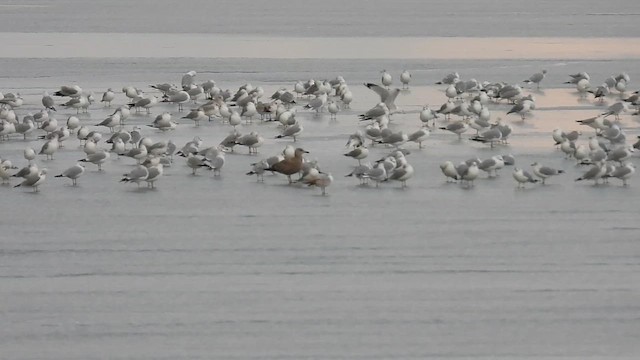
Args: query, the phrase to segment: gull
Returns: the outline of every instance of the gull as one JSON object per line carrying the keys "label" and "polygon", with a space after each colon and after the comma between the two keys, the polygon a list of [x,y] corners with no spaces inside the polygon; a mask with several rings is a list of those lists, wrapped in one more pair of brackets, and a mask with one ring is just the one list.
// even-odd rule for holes
{"label": "gull", "polygon": [[4,138],[8,140],[10,134],[16,133],[16,128],[14,123],[9,122],[3,119],[0,123],[0,139]]}
{"label": "gull", "polygon": [[8,170],[12,169],[13,167],[10,163],[4,162],[0,162],[0,179],[2,179],[2,184],[9,182],[10,179],[12,175],[10,174]]}
{"label": "gull", "polygon": [[216,93],[216,88],[218,92],[220,89],[216,87],[216,84],[214,80],[210,79],[201,84],[200,86],[201,86],[205,94],[208,98],[212,98]]}
{"label": "gull", "polygon": [[462,133],[466,132],[468,129],[468,125],[464,122],[455,122],[453,123],[448,124],[444,127],[440,127],[441,130],[446,130],[458,135],[458,137],[461,141],[462,137]]}
{"label": "gull", "polygon": [[626,140],[626,136],[622,130],[617,124],[613,124],[612,126],[607,129],[603,131],[601,131],[600,135],[611,142],[613,144],[624,144]]}
{"label": "gull", "polygon": [[229,124],[235,128],[242,123],[242,118],[240,114],[235,110],[230,110],[229,115],[227,118]]}
{"label": "gull", "polygon": [[420,113],[419,117],[422,123],[423,123],[427,126],[431,120],[434,120],[434,127],[435,125],[435,119],[437,118],[438,114],[434,111],[427,105],[425,105]]}
{"label": "gull", "polygon": [[259,182],[263,182],[264,180],[264,174],[265,170],[269,168],[269,164],[268,161],[263,159],[264,160],[258,161],[260,162],[252,163],[251,166],[252,170],[245,174],[248,175],[256,175],[257,177],[257,181]]}
{"label": "gull", "polygon": [[570,140],[565,138],[563,142],[560,145],[560,149],[565,153],[565,157],[568,158],[572,157],[575,154],[576,146],[574,142]]}
{"label": "gull", "polygon": [[366,158],[368,156],[369,152],[369,151],[366,147],[362,146],[358,146],[353,149],[344,155],[345,156],[353,158],[357,160],[358,160],[358,164],[361,165],[361,160]]}
{"label": "gull", "polygon": [[303,107],[306,109],[311,109],[316,111],[316,113],[320,112],[327,101],[327,94],[325,93],[320,93],[306,105]]}
{"label": "gull", "polygon": [[505,165],[509,165],[510,166],[515,164],[515,157],[511,154],[503,154],[502,157],[505,163]]}
{"label": "gull", "polygon": [[104,92],[101,101],[101,102],[106,104],[104,105],[109,107],[111,106],[111,102],[115,99],[115,94],[112,88],[108,88],[107,91]]}
{"label": "gull", "polygon": [[56,111],[55,106],[55,102],[53,98],[51,97],[47,91],[44,91],[43,96],[41,100],[42,103],[45,108],[45,109],[49,109],[55,111]]}
{"label": "gull", "polygon": [[144,144],[147,148],[148,155],[149,155],[154,158],[156,158],[161,156],[165,154],[167,149],[167,145],[168,145],[166,141],[158,141],[160,142],[151,143],[148,145]]}
{"label": "gull", "polygon": [[35,123],[32,119],[26,118],[26,115],[22,123],[16,124],[14,125],[16,133],[24,135],[23,136],[24,140],[26,140],[27,139],[27,135],[36,129]]}
{"label": "gull", "polygon": [[182,119],[186,119],[193,120],[197,128],[200,124],[200,121],[204,121],[208,119],[208,117],[207,117],[202,109],[192,109],[188,114],[183,117],[182,118]]}
{"label": "gull", "polygon": [[581,176],[580,177],[576,179],[576,181],[587,180],[592,180],[596,183],[594,184],[597,185],[600,178],[606,174],[606,166],[604,166],[600,164],[595,164]]}
{"label": "gull", "polygon": [[189,95],[190,99],[191,100],[192,100],[194,104],[197,103],[198,98],[202,96],[201,95],[205,94],[204,90],[202,86],[192,85],[190,88],[185,90]]}
{"label": "gull", "polygon": [[521,96],[522,92],[522,88],[520,86],[516,85],[505,85],[505,86],[501,88],[495,96],[498,100],[503,99],[512,102],[514,101]]}
{"label": "gull", "polygon": [[244,117],[247,119],[247,123],[251,123],[254,116],[258,114],[258,111],[255,103],[253,102],[249,102],[242,106],[242,111],[240,114],[240,118]]}
{"label": "gull", "polygon": [[41,170],[35,174],[31,174],[24,178],[26,179],[19,184],[14,186],[14,188],[17,187],[24,187],[28,186],[33,188],[35,192],[39,192],[38,188],[46,179],[47,169],[43,169]]}
{"label": "gull", "polygon": [[568,75],[572,78],[568,81],[564,83],[566,84],[577,84],[579,81],[584,80],[590,80],[590,77],[588,73],[584,72],[579,72],[581,73],[572,74]]}
{"label": "gull", "polygon": [[346,177],[350,177],[354,176],[359,179],[361,184],[362,184],[366,183],[368,178],[365,177],[365,174],[372,169],[372,168],[369,162],[365,164],[359,165],[355,167],[353,171],[345,176]]}
{"label": "gull", "polygon": [[614,115],[617,121],[619,118],[620,113],[625,112],[628,110],[627,103],[625,102],[617,102],[612,105],[608,107],[607,111],[600,115],[606,117],[610,115]]}
{"label": "gull", "polygon": [[590,88],[590,84],[588,79],[581,79],[574,85],[576,85],[576,89],[581,97],[584,98],[589,90]]}
{"label": "gull", "polygon": [[496,142],[500,142],[503,138],[502,132],[499,127],[494,127],[485,131],[471,138],[471,140],[485,143],[489,143],[491,148],[493,148]]}
{"label": "gull", "polygon": [[389,74],[386,70],[382,70],[381,81],[382,84],[388,88],[392,85],[393,81],[391,74]]}
{"label": "gull", "polygon": [[125,143],[120,137],[117,137],[111,141],[112,145],[110,151],[114,152],[119,156],[123,155],[127,152],[126,148]]}
{"label": "gull", "polygon": [[296,120],[296,123],[292,125],[285,128],[280,135],[276,136],[277,140],[278,139],[286,137],[292,137],[294,142],[296,142],[296,139],[304,129],[302,125],[298,122]]}
{"label": "gull", "polygon": [[594,180],[595,184],[597,185],[600,178],[606,174],[606,166],[604,166],[600,164],[594,164],[590,169],[581,176],[579,178],[575,179],[576,183],[577,181],[586,180]]}
{"label": "gull", "polygon": [[538,177],[542,179],[542,184],[544,185],[545,184],[545,180],[549,177],[558,175],[564,173],[564,171],[559,169],[552,168],[547,166],[544,166],[537,162],[534,162],[534,163],[530,165],[533,167],[533,173]]}
{"label": "gull", "polygon": [[76,133],[76,136],[80,141],[81,146],[83,141],[85,141],[85,143],[88,139],[88,135],[90,132],[89,128],[85,126],[81,126]]}
{"label": "gull", "polygon": [[617,81],[615,85],[615,88],[620,94],[622,96],[626,90],[627,86],[627,81],[623,79],[621,79]]}
{"label": "gull", "polygon": [[48,133],[50,133],[56,130],[58,126],[58,121],[54,118],[50,118],[47,120],[43,121],[39,127],[39,129],[43,130]]}
{"label": "gull", "polygon": [[241,135],[238,131],[234,129],[234,130],[229,133],[219,144],[219,146],[230,151],[233,151],[233,149],[236,144],[237,140]]}
{"label": "gull", "polygon": [[576,147],[574,154],[574,158],[576,159],[578,165],[579,165],[589,157],[590,153],[589,147],[583,144],[581,144]]}
{"label": "gull", "polygon": [[195,81],[195,76],[197,75],[196,71],[191,70],[193,71],[189,71],[182,76],[181,81],[181,85],[183,89],[187,89],[191,87],[191,85],[193,85]]}
{"label": "gull", "polygon": [[132,103],[128,104],[129,107],[131,107],[135,108],[137,113],[142,108],[146,109],[147,114],[151,114],[151,108],[157,104],[159,100],[156,96],[151,96],[149,97],[135,98]]}
{"label": "gull", "polygon": [[605,140],[599,137],[590,137],[589,140],[589,146],[590,150],[602,150],[606,152],[609,152],[610,150],[608,145],[605,141]]}
{"label": "gull", "polygon": [[52,95],[57,96],[65,97],[63,96],[75,97],[79,97],[83,92],[82,88],[77,85],[73,85],[69,86],[64,85],[60,87],[61,88]]}
{"label": "gull", "polygon": [[53,160],[55,152],[57,151],[59,147],[58,136],[59,135],[55,134],[52,139],[48,140],[42,147],[39,153],[39,154],[43,154],[47,156],[45,158]]}
{"label": "gull", "polygon": [[64,171],[64,172],[60,174],[55,176],[56,177],[66,177],[72,180],[72,185],[75,186],[77,185],[77,179],[81,176],[82,176],[85,170],[84,166],[81,164],[77,163]]}
{"label": "gull", "polygon": [[335,101],[331,100],[328,105],[327,108],[327,109],[330,114],[330,118],[334,121],[337,117],[337,113],[339,112],[339,108],[337,103]]}
{"label": "gull", "polygon": [[479,117],[475,118],[472,118],[468,123],[469,127],[476,130],[476,135],[479,135],[481,131],[483,132],[490,129],[492,125],[488,120],[485,120]]}
{"label": "gull", "polygon": [[178,91],[178,92],[171,94],[166,101],[171,102],[175,104],[178,104],[178,111],[182,111],[183,109],[183,104],[189,102],[190,98],[189,94],[185,91]]}
{"label": "gull", "polygon": [[73,131],[77,128],[80,127],[80,121],[78,117],[71,115],[73,116],[69,116],[67,120],[66,125],[69,130]]}
{"label": "gull", "polygon": [[165,112],[162,114],[157,115],[152,124],[146,126],[148,126],[154,128],[155,128],[162,131],[175,130],[178,124],[171,119],[171,114],[167,112]]}
{"label": "gull", "polygon": [[26,147],[28,148],[25,148],[23,154],[25,159],[29,161],[28,162],[30,165],[31,163],[36,157],[36,153],[34,149],[30,147]]}
{"label": "gull", "polygon": [[559,128],[557,128],[552,131],[552,138],[554,141],[556,146],[561,144],[565,139],[563,130]]}
{"label": "gull", "polygon": [[382,136],[382,130],[380,126],[377,122],[374,122],[366,127],[364,132],[364,136],[369,139],[371,140],[371,145],[373,146],[376,142],[380,140]]}
{"label": "gull", "polygon": [[349,109],[350,108],[350,104],[353,100],[353,94],[350,90],[346,90],[342,95],[340,99],[341,100],[343,104],[345,109]]}
{"label": "gull", "polygon": [[512,113],[516,113],[520,115],[524,122],[526,114],[530,112],[535,106],[535,104],[533,101],[524,99],[526,100],[520,101],[513,106],[507,113],[507,115],[508,115]]}
{"label": "gull", "polygon": [[408,135],[408,137],[407,141],[418,143],[420,150],[422,147],[422,142],[426,140],[430,135],[430,131],[427,129],[422,128]]}
{"label": "gull", "polygon": [[388,107],[385,103],[381,102],[363,114],[359,115],[360,120],[364,121],[365,120],[375,120],[381,117],[389,114],[389,109]]}
{"label": "gull", "polygon": [[89,162],[94,164],[98,166],[98,171],[102,171],[101,167],[103,163],[107,161],[110,157],[110,153],[105,150],[99,150],[94,153],[90,154],[88,154],[86,158],[80,160],[78,161],[85,162]]}
{"label": "gull", "polygon": [[130,173],[124,174],[120,182],[135,182],[140,188],[140,182],[146,180],[149,175],[149,172],[146,166],[141,165],[137,165]]}
{"label": "gull", "polygon": [[123,154],[128,157],[130,157],[136,160],[139,165],[148,155],[147,149],[145,145],[141,145],[137,148],[130,149],[127,153]]}
{"label": "gull", "polygon": [[478,166],[479,169],[488,173],[488,177],[492,178],[492,170],[494,175],[494,176],[498,176],[497,171],[501,169],[506,165],[501,155],[495,155],[490,158],[480,162]]}
{"label": "gull", "polygon": [[[452,100],[456,98],[461,95],[462,91],[458,91],[455,84],[450,84],[445,90],[445,95],[448,99]],[[456,84],[463,84],[465,83],[461,82],[460,82]]]}
{"label": "gull", "polygon": [[451,182],[450,181],[449,179],[453,179],[455,181],[459,179],[458,174],[458,173],[454,164],[450,161],[445,161],[444,163],[440,164],[440,168],[442,172],[445,176],[447,182]]}
{"label": "gull", "polygon": [[37,165],[35,164],[30,163],[29,165],[22,168],[16,173],[11,176],[14,177],[21,177],[26,179],[26,178],[34,176],[38,174],[39,170]]}
{"label": "gull", "polygon": [[2,119],[10,123],[15,124],[18,122],[18,118],[14,110],[12,109],[7,109],[4,107],[0,106],[0,119]]}
{"label": "gull", "polygon": [[147,186],[152,189],[156,188],[155,187],[155,183],[163,174],[163,163],[159,163],[151,166],[147,166],[148,174],[146,179],[143,179],[147,182]]}
{"label": "gull", "polygon": [[533,176],[528,172],[527,171],[517,167],[515,167],[512,174],[514,179],[516,180],[518,184],[518,188],[524,188],[526,183],[537,183],[538,181],[537,179],[533,178]]}
{"label": "gull", "polygon": [[64,147],[63,142],[64,141],[70,137],[70,133],[69,129],[64,126],[63,126],[58,129],[52,132],[47,134],[48,135],[41,136],[38,138],[49,140],[56,136],[58,137],[59,146],[60,148]]}
{"label": "gull", "polygon": [[322,195],[325,196],[326,194],[326,188],[332,184],[333,178],[331,174],[325,173],[314,168],[302,179],[303,183],[309,186],[315,186],[320,187],[322,191]]}
{"label": "gull", "polygon": [[122,129],[117,132],[113,133],[110,139],[106,140],[106,143],[112,144],[117,140],[115,139],[120,139],[125,145],[131,142],[131,134],[127,131],[123,129]]}
{"label": "gull", "polygon": [[119,113],[121,118],[121,122],[124,123],[125,120],[129,117],[131,113],[128,105],[122,105],[116,109],[112,115]]}
{"label": "gull", "polygon": [[352,147],[359,147],[364,145],[365,143],[365,138],[364,134],[361,129],[356,131],[356,132],[350,135],[346,144],[345,147],[349,148]]}
{"label": "gull", "polygon": [[405,70],[401,73],[400,78],[401,82],[403,85],[402,89],[407,89],[409,88],[409,84],[411,80],[411,74],[409,71]]}
{"label": "gull", "polygon": [[264,138],[257,132],[253,131],[251,133],[241,136],[236,139],[236,144],[239,145],[247,146],[249,150],[249,154],[257,154],[258,152],[257,148],[261,146],[264,142]]}
{"label": "gull", "polygon": [[394,113],[397,108],[395,101],[398,95],[402,89],[396,88],[390,90],[382,87],[378,85],[371,83],[365,83],[365,86],[372,90],[380,96],[380,102],[384,103],[387,107],[390,113]]}
{"label": "gull", "polygon": [[110,132],[114,134],[115,128],[115,127],[120,125],[121,119],[120,115],[119,113],[115,113],[115,114],[107,116],[103,121],[95,125],[96,126],[103,126],[109,128]]}
{"label": "gull", "polygon": [[445,118],[448,119],[450,118],[450,113],[456,108],[456,104],[450,99],[448,101],[441,105],[441,107],[434,113],[438,114],[442,114],[445,115]]}
{"label": "gull", "polygon": [[393,180],[401,182],[401,187],[404,188],[406,187],[406,181],[412,177],[414,173],[414,167],[408,163],[406,163],[401,166],[397,168],[388,176],[388,180]]}
{"label": "gull", "polygon": [[626,164],[616,167],[610,174],[606,174],[605,177],[614,177],[619,179],[623,181],[623,186],[627,186],[627,179],[631,177],[634,174],[635,170],[635,165],[631,163],[626,163]]}
{"label": "gull", "polygon": [[378,187],[380,182],[385,181],[387,178],[387,172],[383,162],[378,162],[374,167],[366,172],[362,177],[366,179],[371,179],[375,181],[376,183],[376,187]]}
{"label": "gull", "polygon": [[596,131],[596,134],[603,130],[604,130],[610,127],[604,123],[607,122],[611,126],[611,122],[600,115],[597,116],[581,120],[576,120],[577,123],[588,126],[592,128]]}
{"label": "gull", "polygon": [[192,170],[192,175],[196,175],[196,170],[201,167],[205,167],[211,170],[212,170],[212,167],[207,158],[203,157],[199,157],[193,154],[194,153],[189,153],[186,160],[187,164],[187,166],[191,168]]}
{"label": "gull", "polygon": [[126,86],[122,88],[122,92],[124,93],[126,97],[133,100],[141,97],[142,91],[132,86]]}
{"label": "gull", "polygon": [[460,76],[457,72],[453,72],[446,75],[445,76],[441,81],[435,83],[439,85],[442,84],[453,84],[459,81],[460,80]]}
{"label": "gull", "polygon": [[68,101],[61,105],[67,108],[73,108],[77,110],[77,114],[79,114],[81,110],[86,109],[90,103],[90,101],[88,97],[83,95],[83,96],[76,97],[72,98]]}
{"label": "gull", "polygon": [[189,154],[195,154],[199,152],[199,149],[203,142],[201,138],[197,136],[190,141],[185,144],[176,154],[180,156],[186,157]]}
{"label": "gull", "polygon": [[468,187],[473,185],[474,180],[479,176],[479,170],[478,166],[477,161],[473,161],[469,164],[463,162],[454,168],[456,169],[458,179],[466,181],[466,184]]}
{"label": "gull", "polygon": [[536,84],[538,90],[540,87],[540,82],[545,78],[547,71],[548,70],[543,70],[540,72],[536,73],[532,75],[527,79],[522,81],[529,84]]}
{"label": "gull", "polygon": [[49,118],[49,111],[45,109],[43,109],[33,115],[33,121],[36,123],[43,123],[43,122],[48,120]]}
{"label": "gull", "polygon": [[393,132],[389,129],[385,127],[381,131],[381,138],[376,143],[392,145],[396,147],[396,148],[408,141],[408,135],[403,132],[404,131]]}
{"label": "gull", "polygon": [[603,85],[597,86],[595,90],[590,89],[586,91],[594,95],[594,99],[598,99],[601,103],[603,102],[605,97],[610,93],[610,89],[609,88],[606,84],[601,84]]}
{"label": "gull", "polygon": [[622,165],[623,162],[631,157],[632,153],[634,150],[633,146],[621,146],[609,152],[606,159],[607,161],[611,161],[620,163]]}
{"label": "gull", "polygon": [[296,148],[294,152],[294,156],[289,158],[288,159],[285,155],[285,159],[279,162],[272,165],[265,170],[276,172],[286,175],[290,185],[292,182],[291,175],[295,174],[301,171],[303,163],[303,154],[307,153],[309,152],[301,148]]}

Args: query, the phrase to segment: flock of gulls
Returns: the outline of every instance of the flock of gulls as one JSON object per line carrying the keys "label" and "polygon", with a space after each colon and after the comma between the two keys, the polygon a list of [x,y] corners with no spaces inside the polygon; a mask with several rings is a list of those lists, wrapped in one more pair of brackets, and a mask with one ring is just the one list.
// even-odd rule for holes
{"label": "flock of gulls", "polygon": [[[99,172],[107,162],[130,158],[137,164],[119,180],[152,190],[167,168],[180,161],[195,176],[202,170],[210,170],[215,177],[221,174],[228,154],[235,152],[236,147],[245,146],[249,154],[258,155],[261,146],[272,139],[254,131],[242,134],[237,126],[258,121],[275,126],[279,134],[274,138],[291,140],[281,152],[247,165],[247,175],[255,175],[258,181],[264,181],[264,173],[283,174],[290,184],[301,184],[319,187],[324,195],[335,178],[322,170],[317,161],[306,159],[307,150],[295,144],[304,133],[303,118],[327,112],[333,120],[340,111],[349,108],[354,96],[342,75],[330,80],[297,81],[291,88],[282,88],[268,95],[262,87],[245,84],[234,91],[221,89],[212,79],[200,83],[194,70],[182,75],[180,85],[158,82],[147,89],[125,86],[119,91],[108,89],[99,97],[77,85],[65,85],[54,91],[43,91],[40,111],[23,113],[24,99],[17,93],[0,93],[0,174],[3,184],[20,179],[13,187],[31,188],[35,193],[47,179],[47,169],[37,165],[54,161],[58,151],[78,151],[78,161],[59,173],[54,174],[56,178],[68,178],[75,187],[88,166],[95,166]],[[397,181],[403,189],[415,173],[405,144],[414,142],[420,149],[434,131],[486,144],[492,148],[507,144],[514,129],[505,118],[525,122],[536,109],[536,96],[526,90],[542,87],[547,74],[546,70],[532,75],[520,84],[463,79],[454,71],[436,83],[443,91],[442,105],[436,108],[426,106],[416,115],[417,131],[405,132],[393,125],[394,115],[406,113],[396,105],[396,100],[411,85],[411,74],[406,70],[399,75],[401,87],[394,87],[393,75],[383,70],[379,83],[363,84],[379,97],[379,102],[352,119],[358,123],[352,134],[344,135],[347,141],[344,155],[358,162],[346,176],[356,177],[363,184],[378,187],[383,183]],[[566,85],[574,87],[578,97],[593,97],[597,103],[606,98],[615,98],[614,103],[590,118],[576,120],[579,125],[592,128],[593,134],[586,143],[578,143],[583,131],[555,129],[550,137],[564,157],[575,159],[577,165],[589,167],[575,181],[590,180],[597,184],[618,178],[624,186],[636,170],[630,159],[634,150],[640,148],[640,142],[629,144],[619,116],[636,111],[640,103],[639,92],[628,90],[629,76],[623,72],[605,79],[601,85],[591,86],[589,73],[581,72],[567,76]],[[503,154],[484,159],[474,158],[459,162],[445,161],[439,166],[447,182],[458,182],[470,188],[482,172],[492,179],[504,166],[513,166],[512,176],[518,188],[533,183],[545,184],[548,179],[566,172],[535,161],[528,169],[517,165],[513,155]],[[200,135],[185,144],[175,144],[172,140],[155,142],[144,133],[151,131],[179,131],[186,121],[198,127],[213,121],[229,126],[229,134],[217,145],[206,147]],[[3,144],[36,138],[43,140],[38,148],[25,147],[24,154],[25,166],[20,168],[14,165],[23,160],[2,157]],[[98,106],[114,110],[103,121],[90,123],[81,115]],[[149,113],[154,121],[144,127],[127,125],[133,113]],[[371,147],[388,148],[388,154],[372,163],[368,161]],[[504,118],[492,119],[492,111],[501,103],[509,104]],[[67,145],[73,137],[79,139],[82,152]],[[66,121],[56,120],[61,108],[67,109]],[[172,110],[153,113],[155,109]]]}

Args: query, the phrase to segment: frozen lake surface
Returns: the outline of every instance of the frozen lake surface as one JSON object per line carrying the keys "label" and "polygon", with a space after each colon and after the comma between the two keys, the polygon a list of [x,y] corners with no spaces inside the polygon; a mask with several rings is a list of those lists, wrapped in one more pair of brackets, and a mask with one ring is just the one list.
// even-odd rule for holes
{"label": "frozen lake surface", "polygon": [[[100,97],[105,88],[132,85],[151,93],[149,83],[178,82],[184,72],[196,69],[198,82],[211,79],[226,90],[248,83],[264,88],[266,96],[299,80],[345,77],[355,97],[350,110],[341,110],[336,121],[301,109],[297,113],[305,128],[297,143],[336,179],[323,198],[318,189],[286,184],[286,177],[266,175],[264,184],[245,174],[251,163],[281,151],[291,140],[273,139],[281,130],[272,123],[242,125],[240,132],[259,131],[267,140],[256,157],[240,147],[228,155],[220,178],[203,171],[196,177],[179,157],[151,191],[117,181],[135,165],[133,159],[112,157],[101,173],[90,163],[77,188],[54,176],[84,156],[75,137],[51,161],[37,160],[51,175],[37,194],[3,185],[0,250],[0,358],[15,359],[467,359],[522,358],[635,359],[640,355],[640,250],[637,200],[640,195],[640,182],[635,176],[625,188],[617,180],[601,186],[572,181],[586,171],[553,147],[552,129],[581,130],[583,145],[594,131],[574,122],[600,113],[618,99],[612,94],[603,104],[579,98],[573,87],[563,84],[571,72],[588,71],[594,85],[625,70],[631,76],[630,91],[638,90],[640,57],[630,48],[640,5],[591,1],[490,3],[466,1],[430,2],[275,2],[276,8],[253,2],[191,2],[195,10],[168,22],[173,14],[156,1],[122,2],[28,1],[0,6],[0,37],[6,45],[0,57],[0,92],[21,92],[26,102],[16,113],[39,112],[42,90],[54,91],[64,84],[78,84]],[[549,71],[540,91],[524,89],[537,97],[533,115],[522,122],[505,104],[490,104],[494,120],[501,117],[515,128],[509,145],[492,148],[443,131],[434,131],[422,150],[412,143],[405,145],[416,173],[404,190],[396,183],[384,183],[377,189],[346,177],[356,162],[343,156],[347,137],[362,125],[356,117],[379,101],[362,83],[378,82],[382,68],[398,78],[404,68],[413,72],[411,89],[400,94],[391,127],[409,132],[420,128],[419,112],[426,103],[435,109],[445,101],[444,88],[433,84],[451,71],[458,71],[462,78],[517,83],[543,68]],[[223,40],[298,37],[320,44],[335,37],[387,37],[404,40],[451,36],[454,41],[472,43],[471,36],[492,47],[500,36],[578,39],[566,42],[566,55],[554,48],[548,56],[529,56],[525,45],[505,57],[486,57],[477,49],[469,59],[445,48],[448,58],[396,54],[369,58],[367,42],[340,45],[362,58],[343,58],[329,51],[323,56],[305,56],[303,51],[263,57],[254,50],[242,58],[186,54],[180,51],[146,54],[161,48],[162,33],[188,40],[185,49],[199,50],[192,35]],[[535,160],[567,171],[546,184],[517,190],[509,166],[494,180],[482,174],[472,189],[444,182],[439,163],[511,153],[524,169]],[[171,104],[159,104],[150,115],[136,114],[127,121],[127,129],[138,124],[152,140],[172,140],[180,146],[198,134],[206,146],[217,145],[231,129],[217,120],[197,128],[184,119],[175,131],[164,133],[145,127],[163,110],[182,117]],[[151,38],[153,42],[118,56],[96,45],[100,36],[127,38]],[[0,156],[23,166],[22,150],[27,146],[39,149],[43,142],[32,137],[26,141],[16,138],[0,143]],[[625,113],[619,121],[631,143],[640,134],[639,117]],[[112,111],[96,103],[80,118],[85,125],[96,125]],[[88,34],[66,45],[75,55],[41,44],[48,30],[61,42]],[[608,55],[575,45],[591,38],[602,44],[616,44]],[[371,149],[370,161],[380,158],[391,150],[380,145]],[[53,116],[62,121],[76,111],[61,109]],[[447,14],[460,15],[463,26],[452,26]],[[488,15],[503,19],[488,27]],[[113,106],[126,103],[119,92]]]}

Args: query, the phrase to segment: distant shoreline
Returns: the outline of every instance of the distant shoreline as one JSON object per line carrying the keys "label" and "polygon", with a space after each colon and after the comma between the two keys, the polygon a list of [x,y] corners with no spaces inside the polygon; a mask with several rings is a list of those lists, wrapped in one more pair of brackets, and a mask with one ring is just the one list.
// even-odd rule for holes
{"label": "distant shoreline", "polygon": [[589,60],[640,59],[640,38],[510,37],[475,38],[468,37],[293,37],[246,35],[201,34],[122,33],[0,33],[0,40],[6,50],[0,53],[0,58],[171,58],[175,57],[210,58],[331,59],[465,59],[490,60],[494,59],[517,60],[568,60],[572,59]]}

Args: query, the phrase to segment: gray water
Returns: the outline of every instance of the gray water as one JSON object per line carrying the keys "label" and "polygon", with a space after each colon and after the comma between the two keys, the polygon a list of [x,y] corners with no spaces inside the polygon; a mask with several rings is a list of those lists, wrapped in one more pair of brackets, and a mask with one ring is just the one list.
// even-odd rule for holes
{"label": "gray water", "polygon": [[[213,78],[220,87],[234,89],[247,82],[264,87],[266,96],[299,80],[345,77],[355,95],[351,110],[341,110],[336,121],[301,109],[297,114],[306,129],[297,142],[336,180],[322,197],[318,189],[289,184],[281,175],[266,175],[264,184],[245,174],[253,161],[276,154],[293,141],[273,139],[281,130],[270,122],[241,126],[243,134],[256,129],[267,139],[256,157],[240,146],[230,154],[219,178],[204,170],[194,177],[179,157],[151,191],[117,182],[136,162],[113,155],[101,173],[90,163],[77,188],[54,176],[84,156],[75,137],[50,162],[38,157],[38,164],[51,170],[39,193],[2,185],[0,268],[0,359],[298,359],[549,358],[635,359],[640,355],[639,280],[638,178],[631,178],[628,188],[613,179],[608,186],[573,181],[585,171],[554,148],[550,133],[555,128],[582,130],[581,144],[594,132],[574,121],[596,115],[618,99],[611,95],[604,104],[578,98],[573,88],[563,83],[571,72],[588,71],[594,84],[625,70],[631,77],[630,89],[637,89],[639,57],[581,58],[556,56],[535,60],[523,56],[507,59],[342,59],[331,52],[324,58],[206,58],[168,52],[167,57],[49,57],[44,49],[42,55],[22,58],[0,55],[0,92],[22,92],[26,105],[16,110],[20,116],[39,110],[41,92],[75,82],[100,97],[105,88],[132,85],[150,92],[149,83],[178,82],[184,72],[196,69],[198,82]],[[638,5],[577,1],[536,3],[451,1],[445,2],[189,2],[194,11],[168,9],[158,2],[40,2],[0,5],[0,34],[53,31],[70,39],[82,33],[149,33],[156,45],[165,33],[248,34],[270,37],[409,36],[497,37],[502,35],[583,38],[632,36]],[[400,71],[408,68],[414,75],[410,90],[401,93],[392,126],[410,133],[421,125],[417,114],[425,103],[437,108],[445,99],[441,87],[432,85],[450,71],[458,71],[463,78],[516,83],[545,67],[550,72],[540,91],[530,90],[537,98],[537,110],[523,122],[507,113],[510,105],[491,104],[492,118],[502,117],[515,128],[509,145],[492,148],[445,132],[434,131],[422,150],[414,144],[405,144],[416,173],[403,190],[397,182],[365,187],[345,176],[356,162],[342,155],[347,136],[362,126],[356,116],[377,103],[376,96],[360,83],[378,82],[381,68],[393,73],[397,85]],[[483,174],[472,189],[445,183],[438,164],[512,152],[522,168],[537,160],[568,173],[519,191],[507,167],[493,180]],[[218,144],[231,128],[216,121],[197,127],[183,120],[174,132],[160,133],[146,127],[159,112],[170,111],[176,119],[182,116],[173,105],[159,104],[151,115],[139,114],[127,120],[127,129],[139,124],[154,141],[171,139],[180,146],[198,134],[207,146]],[[0,155],[23,167],[22,150],[28,145],[38,150],[43,142],[33,137],[26,141],[16,138],[0,143]],[[95,103],[81,118],[84,125],[95,125],[113,111]],[[619,120],[632,142],[639,133],[638,117],[626,114]],[[376,145],[367,160],[376,160],[391,150]],[[61,109],[53,116],[62,121],[76,111]],[[4,54],[22,45],[6,42]],[[113,106],[125,103],[125,96],[119,92]],[[452,27],[451,13],[463,18]],[[78,52],[85,48],[99,45],[77,43]]]}

